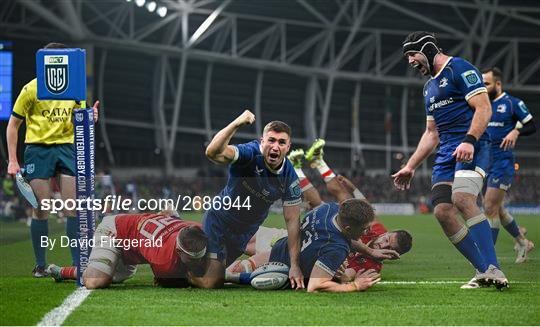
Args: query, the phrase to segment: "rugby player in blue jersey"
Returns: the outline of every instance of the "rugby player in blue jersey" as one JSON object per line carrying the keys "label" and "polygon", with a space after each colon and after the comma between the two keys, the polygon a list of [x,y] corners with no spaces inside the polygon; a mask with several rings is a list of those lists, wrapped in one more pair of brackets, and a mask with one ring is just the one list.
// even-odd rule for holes
{"label": "rugby player in blue jersey", "polygon": [[[351,250],[353,240],[359,239],[369,228],[375,217],[374,209],[365,201],[358,199],[347,199],[340,203],[323,203],[307,213],[302,222],[301,229],[301,235],[302,245],[300,255],[300,267],[304,276],[308,277],[307,282],[307,292],[321,291],[336,292],[344,292],[363,291],[372,286],[380,280],[380,275],[374,270],[359,270],[350,282],[342,283],[338,282],[340,276],[343,272],[341,267]],[[269,262],[279,262],[287,265],[291,264],[287,243],[289,237],[283,237],[276,242],[270,251],[255,254],[249,259],[258,267]],[[235,276],[231,273],[229,281],[244,283],[248,280],[249,273],[240,273]]]}
{"label": "rugby player in blue jersey", "polygon": [[218,287],[223,284],[225,275],[225,265],[229,265],[242,254],[247,244],[268,215],[270,206],[277,200],[283,200],[283,211],[288,233],[288,249],[291,260],[289,277],[293,288],[304,288],[303,276],[299,264],[300,240],[300,205],[302,201],[298,178],[291,163],[286,157],[291,145],[291,128],[282,121],[273,121],[265,125],[261,139],[242,144],[230,145],[229,142],[240,127],[251,124],[255,121],[255,116],[250,111],[246,110],[227,126],[216,134],[206,149],[206,156],[216,164],[229,165],[229,178],[227,184],[218,196],[223,202],[238,201],[241,205],[227,209],[213,207],[205,213],[203,220],[203,229],[208,238],[208,253],[212,259],[209,267],[212,277],[206,281],[210,287]]}
{"label": "rugby player in blue jersey", "polygon": [[[462,58],[445,55],[437,45],[437,41],[432,33],[418,31],[409,34],[403,43],[403,53],[411,66],[419,70],[422,75],[430,77],[423,90],[426,113],[426,129],[420,140],[416,150],[402,169],[392,176],[396,187],[401,190],[408,189],[417,167],[438,147],[432,173],[432,199],[435,215],[447,237],[476,269],[475,279],[481,284],[488,285],[493,284],[498,288],[507,287],[508,282],[498,264],[489,223],[476,203],[477,198],[483,187],[483,180],[489,168],[490,160],[490,141],[486,129],[491,117],[491,105],[479,71],[471,64]],[[467,224],[464,225],[458,217],[459,212]]]}
{"label": "rugby player in blue jersey", "polygon": [[514,164],[514,156],[512,150],[515,146],[518,137],[530,135],[536,131],[535,122],[526,105],[521,99],[514,97],[503,91],[502,86],[502,72],[496,67],[483,70],[483,78],[492,106],[492,116],[487,130],[491,138],[492,144],[491,148],[492,162],[488,176],[486,192],[484,198],[485,213],[490,221],[494,244],[496,241],[501,223],[506,230],[510,233],[515,240],[515,246],[517,257],[515,263],[521,263],[526,261],[528,253],[534,248],[534,244],[525,238],[513,217],[504,207],[503,202],[507,191],[511,185],[515,171]]}

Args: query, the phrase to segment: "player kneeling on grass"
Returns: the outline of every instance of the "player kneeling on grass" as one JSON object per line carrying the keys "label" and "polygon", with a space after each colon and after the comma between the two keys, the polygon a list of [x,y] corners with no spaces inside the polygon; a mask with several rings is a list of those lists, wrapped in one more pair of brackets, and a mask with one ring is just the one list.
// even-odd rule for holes
{"label": "player kneeling on grass", "polygon": [[[309,276],[307,292],[325,291],[332,292],[343,292],[362,291],[367,289],[379,281],[379,274],[373,270],[359,271],[352,282],[342,284],[333,280],[341,265],[349,254],[352,240],[356,240],[367,230],[375,215],[372,207],[364,201],[356,199],[348,199],[340,204],[334,203],[325,203],[306,214],[301,226],[301,238],[300,267],[304,276]],[[279,262],[290,266],[290,259],[287,245],[288,239],[284,237],[277,241],[270,252],[259,253],[250,258],[258,267],[270,262]],[[228,272],[226,277],[227,281],[238,282],[242,276],[238,273],[232,273]]]}
{"label": "player kneeling on grass", "polygon": [[[154,275],[155,284],[165,287],[186,287],[190,285],[205,288],[204,277],[208,262],[206,256],[207,239],[199,223],[180,219],[174,216],[162,214],[119,214],[105,217],[96,230],[94,237],[94,246],[89,259],[89,263],[83,275],[84,286],[89,289],[108,287],[112,283],[118,283],[130,278],[134,275],[138,264],[150,264]],[[76,267],[58,267],[51,264],[48,269],[55,280],[76,279]]]}

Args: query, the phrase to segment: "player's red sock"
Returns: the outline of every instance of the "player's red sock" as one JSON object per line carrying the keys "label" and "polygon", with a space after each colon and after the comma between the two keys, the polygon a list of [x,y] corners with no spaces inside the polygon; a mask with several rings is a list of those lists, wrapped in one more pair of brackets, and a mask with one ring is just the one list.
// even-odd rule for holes
{"label": "player's red sock", "polygon": [[332,179],[337,176],[335,174],[329,167],[323,159],[319,159],[316,163],[316,167],[326,183],[327,183],[332,180]]}
{"label": "player's red sock", "polygon": [[310,181],[305,175],[302,169],[300,168],[294,168],[297,175],[299,179],[299,185],[302,191],[303,192],[313,187],[312,183]]}
{"label": "player's red sock", "polygon": [[77,279],[77,267],[73,266],[70,266],[66,267],[62,267],[60,271],[60,275],[62,279],[73,279],[73,280]]}

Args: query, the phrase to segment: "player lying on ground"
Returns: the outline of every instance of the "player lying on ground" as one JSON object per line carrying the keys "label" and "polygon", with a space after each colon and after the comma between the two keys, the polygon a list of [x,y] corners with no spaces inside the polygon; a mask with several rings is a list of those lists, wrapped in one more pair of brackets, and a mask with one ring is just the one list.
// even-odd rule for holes
{"label": "player lying on ground", "polygon": [[511,234],[515,241],[516,257],[516,264],[526,261],[528,253],[534,248],[534,244],[521,233],[517,223],[509,212],[505,209],[503,204],[505,196],[512,183],[515,170],[514,166],[515,162],[512,150],[515,146],[518,137],[530,135],[537,131],[533,117],[523,101],[504,92],[502,88],[502,72],[496,67],[483,70],[483,78],[492,106],[492,117],[487,129],[492,142],[491,150],[492,162],[488,177],[487,187],[484,198],[484,207],[486,215],[490,222],[494,243],[496,242],[501,223],[506,230]]}
{"label": "player lying on ground", "polygon": [[[324,169],[318,170],[325,180],[328,190],[340,202],[355,197],[366,201],[365,197],[351,181],[340,175],[336,176],[323,159],[324,140],[318,138],[307,152],[310,165],[317,167],[324,166]],[[412,237],[407,231],[401,230],[388,232],[382,223],[375,220],[370,226],[368,232],[363,235],[359,241],[367,245],[370,250],[382,249],[395,251],[400,255],[409,251],[412,245]],[[286,229],[270,228],[261,226],[246,247],[245,254],[251,256],[261,252],[270,251],[273,244],[279,239],[286,236]],[[347,268],[344,277],[352,277],[361,269],[375,269],[378,273],[382,268],[382,260],[389,257],[380,258],[381,253],[373,252],[367,254],[354,251],[348,257],[344,264]],[[293,150],[288,158],[292,162],[299,177],[305,201],[309,204],[312,209],[323,203],[319,193],[313,186],[302,170],[304,154],[302,149]],[[227,270],[232,273],[245,272],[250,272],[254,270],[254,264],[248,259],[235,261]],[[395,253],[390,252],[382,254],[391,256]]]}
{"label": "player lying on ground", "polygon": [[[506,288],[509,282],[499,267],[489,223],[476,202],[483,186],[484,179],[490,163],[490,140],[486,130],[491,117],[491,107],[485,86],[482,82],[479,71],[471,64],[462,58],[449,56],[443,53],[432,33],[418,31],[409,34],[402,45],[403,53],[410,66],[418,70],[421,74],[430,78],[425,84],[423,92],[426,117],[426,128],[415,151],[403,168],[392,176],[396,187],[400,190],[408,189],[417,167],[437,148],[432,174],[432,199],[435,215],[445,234],[455,247],[476,269],[475,278],[487,285],[495,284],[497,288]],[[459,213],[463,219],[465,224],[458,217]]]}
{"label": "player lying on ground", "polygon": [[[206,255],[207,239],[202,230],[200,223],[183,220],[177,217],[161,214],[119,214],[105,217],[96,229],[94,236],[95,247],[92,249],[88,265],[83,275],[84,285],[89,289],[108,287],[112,283],[118,283],[130,278],[135,274],[137,264],[149,264],[153,270],[155,284],[166,287],[186,287],[190,285],[203,288],[207,287],[205,280],[208,263]],[[55,280],[76,279],[77,274],[75,266],[61,268],[51,264],[48,269]],[[162,242],[150,242],[158,240]],[[113,242],[115,238],[118,243]]]}
{"label": "player lying on ground", "polygon": [[222,285],[225,277],[225,267],[230,264],[242,254],[248,242],[268,215],[271,204],[280,199],[283,201],[283,214],[287,227],[291,262],[289,276],[293,287],[303,288],[303,278],[298,263],[298,257],[300,248],[299,237],[299,225],[301,194],[298,179],[291,164],[285,157],[291,146],[291,128],[286,124],[279,121],[270,122],[265,126],[261,139],[242,144],[230,145],[229,142],[240,127],[251,124],[255,121],[255,116],[247,110],[216,134],[206,149],[206,155],[214,163],[229,166],[229,178],[227,184],[218,196],[225,204],[225,199],[250,204],[228,210],[222,205],[219,210],[214,207],[207,211],[203,219],[203,228],[208,238],[208,250],[211,260],[211,282],[215,288]]}
{"label": "player lying on ground", "polygon": [[[367,202],[357,199],[347,199],[340,204],[334,203],[324,203],[306,214],[302,222],[301,229],[302,248],[300,254],[300,267],[304,276],[309,276],[307,283],[308,292],[322,291],[341,292],[364,291],[380,280],[380,276],[375,270],[359,271],[352,282],[344,283],[335,282],[334,278],[339,276],[338,271],[350,252],[351,240],[357,240],[369,227],[375,216],[373,209]],[[269,252],[261,252],[249,258],[255,264],[255,268],[269,262],[279,262],[289,266],[290,259],[287,249],[287,236],[277,241]],[[229,282],[238,282],[245,278],[246,273],[228,273],[227,277]]]}

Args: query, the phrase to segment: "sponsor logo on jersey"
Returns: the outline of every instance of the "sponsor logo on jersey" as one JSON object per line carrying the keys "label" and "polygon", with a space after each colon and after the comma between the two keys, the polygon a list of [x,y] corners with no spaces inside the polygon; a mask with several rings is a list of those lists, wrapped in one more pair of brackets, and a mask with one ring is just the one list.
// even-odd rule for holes
{"label": "sponsor logo on jersey", "polygon": [[426,90],[424,90],[424,97],[428,95],[428,91]]}
{"label": "sponsor logo on jersey", "polygon": [[290,194],[294,197],[300,197],[302,192],[299,184],[299,180],[297,179],[289,186]]}
{"label": "sponsor logo on jersey", "polygon": [[430,98],[430,103],[434,103],[435,101],[435,96],[434,96]]}
{"label": "sponsor logo on jersey", "polygon": [[489,122],[488,125],[490,127],[504,127],[504,122]]}
{"label": "sponsor logo on jersey", "polygon": [[496,111],[500,113],[504,113],[506,112],[506,108],[507,108],[505,104],[500,104],[499,106],[498,104]]}
{"label": "sponsor logo on jersey", "polygon": [[431,113],[434,110],[447,105],[454,103],[454,99],[452,98],[448,98],[450,99],[445,99],[437,102],[435,103],[431,102],[433,103],[428,107],[428,109]]}
{"label": "sponsor logo on jersey", "polygon": [[259,169],[257,165],[255,168],[255,172],[257,175],[261,175],[264,170],[265,169]]}
{"label": "sponsor logo on jersey", "polygon": [[470,87],[480,83],[481,80],[475,70],[469,70],[461,74],[461,76],[468,88],[469,87]]}
{"label": "sponsor logo on jersey", "polygon": [[260,192],[265,196],[268,196],[270,193],[268,190],[264,189]]}
{"label": "sponsor logo on jersey", "polygon": [[443,77],[440,81],[439,88],[443,88],[447,86],[448,84],[448,79],[445,77]]}
{"label": "sponsor logo on jersey", "polygon": [[45,72],[44,76],[46,89],[53,94],[60,94],[64,92],[67,88],[69,83],[68,64],[68,55],[49,55],[44,57],[44,62]]}

